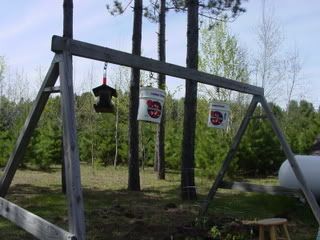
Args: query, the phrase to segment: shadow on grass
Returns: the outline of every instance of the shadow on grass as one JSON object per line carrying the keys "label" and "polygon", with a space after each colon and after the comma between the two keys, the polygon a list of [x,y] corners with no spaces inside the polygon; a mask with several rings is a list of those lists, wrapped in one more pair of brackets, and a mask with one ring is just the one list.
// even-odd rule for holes
{"label": "shadow on grass", "polygon": [[[158,191],[147,189],[141,192],[136,192],[126,191],[125,189],[113,191],[90,188],[83,189],[86,220],[87,239],[170,239],[170,233],[176,231],[176,227],[192,221],[195,212],[187,205],[180,205],[177,197],[172,195],[177,190],[172,190],[172,193],[161,193]],[[25,184],[17,184],[12,187],[8,196],[8,200],[49,221],[65,229],[68,225],[66,202],[66,198],[61,192],[59,186],[47,187],[42,187]],[[0,239],[34,239],[34,238],[8,221],[1,218],[0,223]]]}
{"label": "shadow on grass", "polygon": [[[182,202],[179,197],[179,188],[171,186],[146,187],[142,192],[132,192],[125,189],[117,190],[102,190],[98,188],[84,188],[83,192],[84,196],[86,223],[87,239],[173,239],[186,239],[186,228],[194,225],[199,209],[199,202]],[[289,230],[293,235],[293,239],[312,239],[317,226],[309,209],[295,199],[282,196],[272,196],[263,194],[247,193],[219,192],[210,206],[209,215],[214,225],[227,219],[251,220],[269,217],[286,217],[289,221]],[[61,192],[60,186],[40,187],[24,184],[19,184],[12,187],[8,196],[9,200],[28,210],[67,230],[68,218],[66,198]],[[23,239],[35,239],[6,220],[0,219],[0,239],[18,240]],[[205,195],[199,195],[199,200],[204,199]]]}

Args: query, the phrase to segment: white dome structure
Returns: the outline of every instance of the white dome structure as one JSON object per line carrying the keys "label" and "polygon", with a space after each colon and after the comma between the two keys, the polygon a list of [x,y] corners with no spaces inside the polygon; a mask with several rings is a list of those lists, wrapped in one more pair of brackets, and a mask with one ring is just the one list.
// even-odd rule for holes
{"label": "white dome structure", "polygon": [[[313,193],[318,200],[320,199],[320,156],[312,155],[296,155],[295,157],[308,186],[308,187]],[[279,181],[281,186],[294,189],[299,189],[300,185],[294,173],[288,160],[285,160],[282,164],[279,170],[279,176],[278,174]]]}

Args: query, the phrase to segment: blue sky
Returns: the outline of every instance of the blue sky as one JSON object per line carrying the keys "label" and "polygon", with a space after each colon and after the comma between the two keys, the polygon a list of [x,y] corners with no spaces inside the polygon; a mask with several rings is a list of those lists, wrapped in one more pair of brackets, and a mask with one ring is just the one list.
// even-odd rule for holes
{"label": "blue sky", "polygon": [[[23,71],[26,76],[27,82],[36,89],[39,82],[37,69],[41,66],[45,72],[53,56],[50,47],[52,34],[61,35],[62,31],[62,0],[33,0],[25,1],[19,0],[9,1],[2,1],[2,6],[0,10],[1,19],[0,24],[0,55],[5,56],[6,62],[11,71]],[[316,0],[301,1],[295,0],[268,0],[267,4],[274,8],[274,14],[285,35],[284,48],[291,49],[294,45],[298,48],[303,65],[302,76],[303,80],[299,90],[295,95],[298,100],[302,97],[314,103],[317,108],[320,103],[319,91],[320,87],[320,70],[319,66],[320,54],[319,44],[320,40],[320,2]],[[106,0],[74,0],[74,38],[83,41],[131,52],[132,14],[130,8],[124,16],[113,17],[108,14],[105,8]],[[238,38],[240,42],[247,50],[249,54],[255,51],[256,47],[255,38],[255,30],[261,15],[261,0],[252,0],[244,4],[248,11],[238,18],[231,26],[232,31]],[[186,16],[182,14],[169,14],[167,28],[167,61],[176,64],[185,65],[186,39]],[[96,85],[100,84],[101,72],[103,67],[103,63],[75,58],[75,87],[77,91],[81,89],[89,90],[92,86],[87,86],[85,73],[94,67],[96,82],[90,84]],[[144,20],[143,33],[143,55],[156,59],[156,38],[157,26]],[[183,80],[169,78],[169,85],[171,89],[184,84]]]}

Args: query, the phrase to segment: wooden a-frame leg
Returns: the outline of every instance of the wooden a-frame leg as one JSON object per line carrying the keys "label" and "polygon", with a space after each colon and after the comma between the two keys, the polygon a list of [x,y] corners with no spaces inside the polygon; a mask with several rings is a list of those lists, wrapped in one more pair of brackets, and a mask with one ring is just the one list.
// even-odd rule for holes
{"label": "wooden a-frame leg", "polygon": [[252,115],[254,112],[257,105],[257,100],[258,100],[256,96],[253,96],[252,100],[249,106],[246,114],[240,126],[238,131],[233,140],[233,142],[228,153],[212,186],[205,201],[203,203],[201,207],[199,215],[203,217],[206,213],[208,209],[210,201],[212,200],[221,182],[222,181],[226,171],[232,160],[236,152],[242,137],[243,136],[248,125]]}
{"label": "wooden a-frame leg", "polygon": [[44,80],[35,100],[32,108],[27,118],[18,138],[14,149],[8,161],[3,174],[0,180],[0,196],[5,197],[18,167],[21,162],[23,157],[25,153],[33,132],[38,122],[41,115],[51,93],[45,90],[48,88],[53,87],[59,75],[58,56],[56,55],[53,60]]}
{"label": "wooden a-frame leg", "polygon": [[81,186],[80,166],[79,151],[77,143],[77,139],[75,114],[73,84],[72,67],[72,56],[69,51],[65,51],[61,54],[62,60],[59,64],[60,76],[61,98],[61,104],[63,124],[63,135],[64,157],[66,180],[66,186],[68,202],[69,230],[72,233],[77,237],[77,240],[85,240],[85,226],[84,213],[83,198]]}
{"label": "wooden a-frame leg", "polygon": [[284,232],[287,239],[287,240],[291,240],[288,229],[287,228],[287,224],[284,224],[283,227]]}
{"label": "wooden a-frame leg", "polygon": [[276,240],[277,236],[276,238],[276,231],[275,226],[270,226],[270,240]]}
{"label": "wooden a-frame leg", "polygon": [[261,225],[259,227],[259,240],[264,240],[265,239],[264,236],[264,227],[265,226]]}
{"label": "wooden a-frame leg", "polygon": [[292,151],[289,145],[286,140],[284,135],[281,130],[278,123],[271,110],[266,100],[263,96],[259,96],[260,100],[259,100],[271,123],[274,131],[278,138],[287,157],[295,175],[305,196],[314,215],[319,225],[320,223],[320,209],[318,204],[313,193],[312,193],[308,187],[304,177]]}

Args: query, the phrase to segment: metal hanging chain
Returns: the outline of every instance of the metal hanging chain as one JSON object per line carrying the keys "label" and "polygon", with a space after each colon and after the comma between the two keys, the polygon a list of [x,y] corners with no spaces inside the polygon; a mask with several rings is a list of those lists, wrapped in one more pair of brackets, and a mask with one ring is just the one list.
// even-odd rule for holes
{"label": "metal hanging chain", "polygon": [[103,85],[106,85],[107,83],[107,68],[108,64],[106,61],[104,65],[103,76]]}
{"label": "metal hanging chain", "polygon": [[154,79],[153,72],[149,72],[149,77],[150,79]]}

